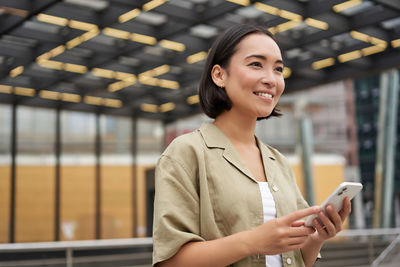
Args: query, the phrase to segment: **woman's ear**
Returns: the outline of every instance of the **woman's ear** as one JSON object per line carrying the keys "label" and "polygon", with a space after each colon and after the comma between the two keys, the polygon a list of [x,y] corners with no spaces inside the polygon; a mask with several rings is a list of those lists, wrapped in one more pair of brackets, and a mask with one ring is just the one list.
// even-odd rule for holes
{"label": "woman's ear", "polygon": [[213,81],[217,86],[222,88],[226,86],[225,85],[226,72],[220,65],[216,64],[217,65],[214,65],[211,71],[211,77]]}

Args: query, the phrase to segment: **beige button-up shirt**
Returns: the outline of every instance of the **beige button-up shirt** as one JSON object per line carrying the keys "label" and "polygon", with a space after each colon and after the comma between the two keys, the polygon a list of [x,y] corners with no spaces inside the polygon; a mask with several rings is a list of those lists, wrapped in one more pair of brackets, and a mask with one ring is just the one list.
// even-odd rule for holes
{"label": "beige button-up shirt", "polygon": [[[213,124],[205,123],[196,131],[176,138],[168,147],[159,159],[156,170],[156,176],[153,239],[154,244],[153,265],[170,258],[187,242],[211,240],[254,228],[263,223],[263,211],[261,195],[259,185],[243,162],[240,156],[228,138]],[[293,173],[286,159],[275,149],[256,140],[261,151],[266,177],[276,204],[277,217],[283,216],[308,206],[297,187]],[[282,254],[283,266],[304,266],[300,249]],[[253,255],[231,265],[236,267],[253,266],[266,267],[265,257],[260,255]]]}

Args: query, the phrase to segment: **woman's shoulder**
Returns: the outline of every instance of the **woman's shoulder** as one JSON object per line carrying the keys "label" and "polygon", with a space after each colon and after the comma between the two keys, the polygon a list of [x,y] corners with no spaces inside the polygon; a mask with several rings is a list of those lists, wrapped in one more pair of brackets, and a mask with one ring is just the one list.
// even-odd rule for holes
{"label": "woman's shoulder", "polygon": [[187,133],[186,133],[177,137],[170,143],[162,154],[162,156],[188,156],[191,152],[195,152],[202,149],[204,142],[199,131],[199,129],[197,129],[191,132]]}

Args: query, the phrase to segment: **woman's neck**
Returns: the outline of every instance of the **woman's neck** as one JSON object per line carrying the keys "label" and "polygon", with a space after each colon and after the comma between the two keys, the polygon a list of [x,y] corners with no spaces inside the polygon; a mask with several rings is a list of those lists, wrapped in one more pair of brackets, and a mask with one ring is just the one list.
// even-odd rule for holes
{"label": "woman's neck", "polygon": [[255,145],[255,140],[254,135],[256,124],[256,119],[249,119],[248,117],[237,115],[239,114],[233,114],[233,110],[232,110],[221,113],[215,120],[214,123],[230,140],[233,144],[238,145]]}

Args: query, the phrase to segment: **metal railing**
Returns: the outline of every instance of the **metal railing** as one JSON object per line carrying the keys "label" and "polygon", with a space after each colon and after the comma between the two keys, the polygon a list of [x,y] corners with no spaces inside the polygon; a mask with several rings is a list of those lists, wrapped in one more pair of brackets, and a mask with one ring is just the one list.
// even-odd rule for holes
{"label": "metal railing", "polygon": [[[76,264],[91,263],[96,262],[105,266],[117,266],[116,261],[124,260],[129,263],[129,266],[136,266],[138,267],[151,266],[152,238],[130,238],[128,239],[114,239],[94,240],[72,241],[48,242],[26,243],[0,244],[0,266],[63,266],[72,267]],[[387,229],[366,229],[344,230],[335,238],[331,241],[337,241],[344,238],[346,240],[368,240],[379,239],[386,240],[390,243],[376,259],[376,255],[368,255],[374,260],[372,266],[377,267],[400,241],[400,228],[391,228]],[[43,252],[44,257],[34,259],[22,255],[25,253],[34,253],[37,252]],[[5,255],[10,254],[22,256],[7,259]],[[47,254],[54,252],[58,253],[57,256],[45,257]],[[394,240],[393,236],[398,236]]]}
{"label": "metal railing", "polygon": [[374,260],[371,266],[374,267],[378,267],[387,257],[392,250],[399,244],[400,244],[400,235],[398,235],[396,239],[394,239],[386,249]]}
{"label": "metal railing", "polygon": [[[112,262],[118,260],[134,261],[139,262],[151,262],[152,243],[152,238],[130,238],[128,239],[114,239],[94,240],[72,241],[48,242],[24,243],[0,244],[0,266],[30,266],[41,265],[39,266],[63,265],[67,267],[73,267],[74,263],[88,263],[97,261],[106,262]],[[38,259],[32,259],[21,257],[17,259],[7,260],[6,255],[11,253],[16,254],[44,252],[60,252],[65,256],[61,256]],[[85,251],[89,256],[79,257],[74,254]],[[122,253],[114,253],[118,250],[123,250]],[[113,249],[113,253],[106,253]],[[152,266],[149,264],[139,266]],[[90,250],[92,253],[87,253]]]}
{"label": "metal railing", "polygon": [[360,229],[344,230],[341,232],[334,238],[325,243],[321,251],[322,259],[315,264],[315,266],[320,267],[347,266],[356,266],[360,267],[362,266],[366,267],[371,265],[400,233],[400,228],[388,228],[386,229]]}

